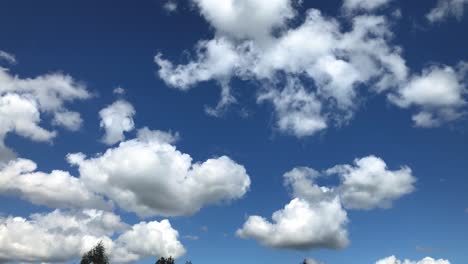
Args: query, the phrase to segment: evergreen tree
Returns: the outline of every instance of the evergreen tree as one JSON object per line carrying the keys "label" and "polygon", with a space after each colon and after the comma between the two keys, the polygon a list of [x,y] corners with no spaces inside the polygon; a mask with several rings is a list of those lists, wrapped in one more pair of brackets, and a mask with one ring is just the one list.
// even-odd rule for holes
{"label": "evergreen tree", "polygon": [[83,256],[81,260],[80,264],[109,264],[108,258],[105,252],[105,248],[101,240],[95,247],[90,250],[85,254]]}
{"label": "evergreen tree", "polygon": [[171,257],[167,258],[167,259],[163,257],[162,257],[154,264],[174,264],[175,262],[173,258]]}

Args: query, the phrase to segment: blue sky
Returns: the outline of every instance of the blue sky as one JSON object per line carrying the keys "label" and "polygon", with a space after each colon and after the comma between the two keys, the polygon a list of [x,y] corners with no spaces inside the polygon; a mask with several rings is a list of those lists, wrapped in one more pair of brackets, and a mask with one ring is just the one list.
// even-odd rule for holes
{"label": "blue sky", "polygon": [[3,1],[0,17],[0,262],[75,262],[83,252],[102,239],[115,262],[151,263],[157,255],[175,255],[179,262],[214,263],[297,263],[308,257],[311,263],[358,263],[397,264],[406,259],[417,264],[466,263],[468,223],[468,159],[467,93],[468,67],[468,21],[464,10],[467,0],[416,1],[376,0],[314,1],[264,0],[108,1],[15,1]]}

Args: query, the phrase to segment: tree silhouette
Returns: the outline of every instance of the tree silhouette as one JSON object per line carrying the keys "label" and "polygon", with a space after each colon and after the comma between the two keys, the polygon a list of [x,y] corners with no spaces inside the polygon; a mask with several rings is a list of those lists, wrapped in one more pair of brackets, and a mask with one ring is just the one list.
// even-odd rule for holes
{"label": "tree silhouette", "polygon": [[108,258],[105,252],[105,248],[101,240],[95,247],[90,250],[85,254],[83,256],[81,260],[80,264],[109,264]]}
{"label": "tree silhouette", "polygon": [[162,257],[158,260],[157,260],[155,264],[173,264],[175,263],[173,258],[171,257],[167,258],[167,259],[163,257]]}

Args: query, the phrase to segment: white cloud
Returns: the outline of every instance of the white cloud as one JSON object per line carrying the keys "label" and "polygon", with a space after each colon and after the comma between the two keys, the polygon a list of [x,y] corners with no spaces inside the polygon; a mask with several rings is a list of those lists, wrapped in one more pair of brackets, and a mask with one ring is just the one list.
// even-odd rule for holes
{"label": "white cloud", "polygon": [[323,264],[325,263],[312,258],[307,258],[306,257],[305,262],[304,264]]}
{"label": "white cloud", "polygon": [[16,59],[14,55],[4,51],[0,50],[0,61],[3,60],[11,64],[15,64],[17,63]]}
{"label": "white cloud", "polygon": [[349,209],[362,209],[387,208],[391,207],[393,202],[401,197],[410,193],[415,190],[414,184],[416,180],[410,168],[406,166],[402,167],[398,170],[393,171],[388,169],[386,163],[380,158],[372,156],[354,160],[354,165],[339,165],[327,170],[327,174],[338,174],[341,179],[341,183],[338,188],[338,192],[342,200],[345,207]]}
{"label": "white cloud", "polygon": [[241,229],[237,230],[237,235],[242,238],[252,238],[264,245],[273,248],[307,250],[315,248],[321,248],[338,249],[346,247],[349,243],[347,235],[346,226],[348,220],[346,212],[342,208],[338,198],[331,201],[322,201],[315,203],[309,203],[303,199],[295,198],[283,209],[275,212],[272,217],[273,223],[259,216],[250,216]]}
{"label": "white cloud", "polygon": [[119,86],[120,87],[118,87],[113,90],[113,93],[118,95],[122,95],[126,93],[126,90],[123,88]]}
{"label": "white cloud", "polygon": [[386,5],[393,0],[344,0],[343,4],[343,8],[348,11],[357,10],[373,10]]}
{"label": "white cloud", "polygon": [[390,256],[390,257],[377,261],[376,264],[450,264],[450,261],[442,259],[436,260],[432,258],[428,257],[425,258],[419,261],[404,260],[404,261],[398,259],[394,256]]}
{"label": "white cloud", "polygon": [[108,149],[104,153],[88,159],[82,154],[72,154],[68,156],[70,163],[77,165],[80,172],[80,178],[89,188],[98,193],[103,194],[115,202],[122,208],[142,216],[162,215],[166,216],[187,215],[195,213],[203,206],[241,198],[247,191],[250,185],[250,179],[244,167],[238,164],[226,156],[209,159],[201,163],[193,163],[190,155],[182,153],[169,143],[175,139],[161,132],[153,132],[145,129],[138,133],[138,138],[122,142],[117,147]]}
{"label": "white cloud", "polygon": [[[354,161],[354,165],[338,165],[331,168],[322,173],[307,167],[298,167],[284,174],[285,185],[291,188],[293,196],[304,199],[312,203],[323,200],[329,200],[338,195],[343,204],[346,209],[363,209],[368,210],[378,208],[387,208],[391,207],[394,201],[414,191],[415,189],[414,184],[416,180],[410,168],[405,165],[398,170],[389,170],[385,162],[380,158],[373,156],[368,156]],[[336,174],[340,180],[338,186],[320,186],[315,183],[321,177],[329,177]]]}
{"label": "white cloud", "polygon": [[188,240],[195,241],[200,239],[199,236],[193,235],[187,235],[183,237]]}
{"label": "white cloud", "polygon": [[146,257],[151,257],[158,256],[178,258],[184,254],[185,250],[178,238],[179,235],[177,231],[173,229],[169,221],[167,220],[161,220],[163,221],[142,222],[135,225],[129,230],[120,235],[115,241],[114,260],[118,262],[133,262]]}
{"label": "white cloud", "polygon": [[[347,165],[339,165],[327,170],[323,173],[307,167],[297,167],[284,174],[284,185],[291,189],[293,200],[285,208],[274,213],[271,222],[259,216],[250,216],[242,228],[237,231],[237,235],[245,239],[251,238],[268,247],[286,249],[297,249],[301,250],[322,248],[337,249],[346,247],[349,243],[346,226],[348,222],[346,209],[360,209],[389,208],[395,200],[413,191],[415,179],[411,174],[411,169],[404,167],[397,171],[388,170],[384,161],[373,156],[370,156],[355,160],[355,166]],[[337,174],[341,177],[339,185],[330,187],[317,185],[317,180],[321,177],[328,177],[333,174]]]}
{"label": "white cloud", "polygon": [[136,113],[134,108],[131,104],[126,101],[122,100],[118,100],[100,111],[99,115],[101,119],[100,125],[105,131],[105,133],[102,140],[105,144],[112,145],[121,141],[125,139],[124,132],[131,132],[134,128],[134,124],[133,117]]}
{"label": "white cloud", "polygon": [[[253,80],[264,84],[258,94],[258,103],[267,94],[277,110],[278,125],[281,130],[299,137],[312,135],[334,121],[339,125],[351,119],[359,104],[359,85],[366,84],[374,92],[382,92],[403,83],[408,75],[408,70],[402,57],[400,48],[391,44],[392,36],[389,23],[385,17],[365,15],[352,18],[352,28],[348,31],[343,31],[339,21],[322,15],[319,10],[309,9],[303,23],[294,28],[283,28],[265,38],[260,39],[253,37],[250,31],[235,27],[237,30],[226,30],[210,17],[204,16],[216,29],[215,37],[211,40],[200,41],[197,46],[195,59],[186,64],[175,65],[158,54],[154,60],[160,66],[159,75],[169,86],[186,90],[200,82],[214,80],[220,83],[223,92],[220,105],[224,106],[236,101],[229,91],[229,80],[235,77],[245,80]],[[295,104],[295,107],[287,107],[282,113],[278,113],[283,108],[274,103],[283,101],[287,105]],[[291,98],[298,98],[306,94],[306,101],[315,103],[291,102]],[[232,5],[229,12],[248,12],[237,5]],[[288,89],[281,88],[289,85],[290,80],[296,80],[295,86],[304,88]],[[279,116],[290,116],[305,122],[298,122]],[[240,39],[236,31],[242,29],[245,37]],[[297,126],[302,123],[307,123],[306,127]],[[257,13],[249,15],[255,18]],[[273,95],[278,100],[271,100]]]}
{"label": "white cloud", "polygon": [[312,135],[326,128],[327,126],[325,117],[322,116],[321,110],[322,104],[317,98],[314,93],[308,92],[300,83],[291,79],[282,91],[274,90],[269,90],[259,95],[258,102],[271,101],[274,107],[277,117],[277,125],[279,130],[300,137]]}
{"label": "white cloud", "polygon": [[76,131],[80,129],[83,122],[79,113],[78,112],[66,111],[62,111],[64,112],[60,112],[56,113],[52,122],[55,125],[61,126],[68,129],[72,131]]}
{"label": "white cloud", "polygon": [[43,75],[33,78],[22,78],[10,74],[9,70],[0,67],[0,161],[4,162],[15,157],[14,152],[10,150],[5,146],[4,141],[8,133],[15,133],[19,135],[35,141],[50,141],[56,136],[56,132],[47,130],[41,126],[43,119],[43,114],[52,116],[52,123],[66,128],[72,130],[78,129],[81,124],[81,119],[78,113],[68,110],[65,106],[66,103],[78,100],[82,100],[90,98],[91,94],[87,91],[85,86],[76,82],[70,76],[56,73]]}
{"label": "white cloud", "polygon": [[164,10],[165,10],[170,13],[177,11],[178,5],[176,1],[172,0],[170,0],[166,1],[163,5]]}
{"label": "white cloud", "polygon": [[463,115],[463,108],[466,104],[464,97],[467,93],[465,82],[466,74],[464,67],[466,67],[466,63],[460,63],[456,69],[448,66],[434,66],[423,70],[422,74],[418,76],[414,76],[394,94],[389,94],[389,100],[400,107],[407,108],[414,106],[420,109],[420,113],[413,115],[413,120],[417,126],[424,127],[433,127],[457,119]]}
{"label": "white cloud", "polygon": [[334,188],[324,187],[326,186],[320,186],[315,183],[316,179],[323,176],[321,173],[311,168],[305,167],[297,167],[287,172],[283,175],[284,179],[284,185],[292,190],[292,196],[301,198],[313,203],[323,200],[335,199],[336,194]]}
{"label": "white cloud", "polygon": [[[258,85],[257,102],[270,101],[274,106],[277,119],[277,126],[281,131],[299,137],[310,136],[333,125],[340,126],[350,121],[364,99],[362,90],[367,89],[371,93],[386,95],[390,101],[403,108],[415,107],[420,109],[412,118],[416,125],[422,127],[433,127],[459,119],[464,113],[466,90],[463,85],[466,74],[457,67],[431,67],[418,74],[413,75],[402,56],[402,49],[393,43],[392,21],[388,17],[368,14],[347,16],[344,24],[340,18],[329,18],[316,9],[308,9],[302,23],[290,27],[286,21],[299,18],[293,6],[301,2],[283,0],[267,1],[229,1],[193,0],[203,16],[215,30],[214,39],[198,41],[194,59],[187,63],[178,65],[164,58],[160,52],[154,59],[159,68],[159,75],[169,86],[183,90],[188,90],[198,83],[213,80],[219,83],[222,90],[220,103],[214,108],[207,108],[209,114],[217,116],[230,104],[237,101],[231,91],[230,80],[235,77]],[[343,8],[351,10],[359,9],[372,10],[388,4],[391,0],[346,0]],[[265,7],[258,9],[252,7]]]}
{"label": "white cloud", "polygon": [[192,0],[199,8],[201,13],[210,24],[221,34],[226,34],[227,36],[239,39],[249,39],[268,38],[273,29],[283,26],[287,20],[294,17],[295,11],[292,6],[294,0],[227,0],[223,1],[211,0]]}
{"label": "white cloud", "polygon": [[[8,217],[0,218],[0,261],[8,262],[12,261],[33,262],[64,262],[78,258],[98,242],[102,240],[113,262],[131,262],[151,256],[170,256],[179,257],[186,251],[178,240],[178,232],[172,228],[168,220],[148,222],[142,222],[133,226],[129,226],[121,221],[120,217],[111,213],[95,210],[65,212],[58,210],[45,214],[32,214],[29,219],[18,217]],[[116,239],[112,240],[115,235]]]}
{"label": "white cloud", "polygon": [[111,205],[100,197],[89,190],[78,178],[71,176],[68,172],[57,170],[47,173],[36,171],[37,165],[33,161],[24,159],[16,159],[6,164],[0,171],[0,194],[15,194],[35,204],[48,206],[54,208],[89,208],[110,209]]}
{"label": "white cloud", "polygon": [[438,0],[437,6],[433,8],[430,12],[426,14],[426,18],[432,23],[436,22],[440,22],[444,20],[450,16],[455,16],[460,21],[464,13],[464,9],[468,3],[468,0]]}

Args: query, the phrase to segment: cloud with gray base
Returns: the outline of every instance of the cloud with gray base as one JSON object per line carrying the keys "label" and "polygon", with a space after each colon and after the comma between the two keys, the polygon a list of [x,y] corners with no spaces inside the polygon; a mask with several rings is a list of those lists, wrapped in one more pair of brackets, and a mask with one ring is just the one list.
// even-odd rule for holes
{"label": "cloud with gray base", "polygon": [[104,244],[112,262],[134,262],[148,257],[159,256],[178,258],[185,253],[185,249],[178,239],[178,232],[174,230],[168,220],[143,222],[130,226],[122,222],[119,216],[112,213],[96,210],[72,211],[64,211],[56,210],[50,213],[38,214],[33,214],[27,218],[9,216],[0,218],[0,262],[64,262],[79,258],[101,240]]}
{"label": "cloud with gray base", "polygon": [[[265,246],[273,248],[284,249],[306,250],[323,248],[332,249],[341,249],[347,247],[349,243],[347,227],[348,219],[347,210],[369,210],[377,208],[390,208],[394,201],[414,191],[415,179],[410,168],[404,166],[397,170],[389,170],[383,160],[374,156],[369,156],[360,159],[356,159],[353,165],[338,165],[321,173],[311,168],[305,167],[298,167],[284,174],[284,182],[286,187],[291,190],[293,199],[284,208],[273,213],[272,221],[260,216],[249,216],[242,228],[238,229],[236,233],[238,237],[245,239],[253,239]],[[328,177],[332,175],[339,175],[340,183],[337,187],[320,186],[316,182],[319,177]]]}

